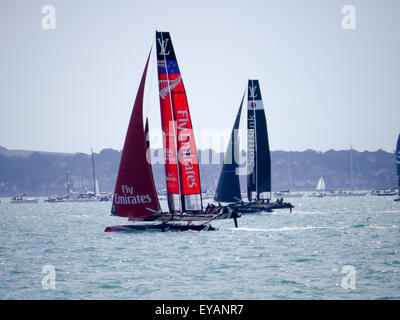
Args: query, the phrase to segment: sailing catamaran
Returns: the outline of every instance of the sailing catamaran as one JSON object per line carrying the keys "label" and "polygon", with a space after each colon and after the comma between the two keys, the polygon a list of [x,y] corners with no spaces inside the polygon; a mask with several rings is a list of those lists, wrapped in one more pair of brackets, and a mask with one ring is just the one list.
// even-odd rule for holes
{"label": "sailing catamaran", "polygon": [[290,154],[288,151],[288,160],[287,158],[288,166],[288,187],[290,187],[286,190],[282,190],[278,192],[275,192],[274,195],[275,197],[294,198],[296,198],[303,197],[304,193],[300,192],[294,192],[290,191],[292,188],[292,179],[290,165]]}
{"label": "sailing catamaran", "polygon": [[398,187],[398,198],[397,198],[393,201],[400,201],[400,134],[399,134],[397,142],[396,151],[396,161],[397,169]]}
{"label": "sailing catamaran", "polygon": [[[146,156],[146,152],[150,145],[146,139],[148,128],[148,123],[146,119],[146,129],[143,125],[143,100],[146,76],[151,52],[150,50],[134,104],[123,149],[113,199],[111,214],[116,216],[125,217],[131,222],[141,221],[142,224],[107,227],[104,232],[117,231],[140,230],[176,230],[180,231],[191,230],[215,230],[209,223],[214,220],[233,218],[237,227],[237,219],[240,215],[227,206],[207,210],[203,210],[199,168],[197,153],[187,99],[185,90],[169,32],[156,32],[156,41],[158,76],[162,129],[165,136],[164,143],[165,166],[168,208],[169,212],[162,212],[155,186],[151,165]],[[149,224],[143,222],[154,222]]]}
{"label": "sailing catamaran", "polygon": [[214,200],[216,201],[227,202],[229,207],[241,213],[247,213],[263,211],[272,211],[272,209],[285,208],[294,208],[290,203],[284,203],[282,198],[271,204],[271,161],[266,120],[260,88],[258,80],[248,80],[248,89],[247,136],[247,192],[248,202],[242,201],[238,171],[239,167],[236,161],[235,153],[237,153],[239,149],[237,132],[239,127],[241,112],[244,99],[244,94],[235,121],[221,171]]}
{"label": "sailing catamaran", "polygon": [[353,165],[353,150],[351,145],[350,147],[350,190],[346,191],[345,190],[331,191],[326,193],[327,196],[336,197],[355,197],[364,196],[368,194],[368,192],[366,192],[354,191],[354,185],[353,180],[354,182]]}

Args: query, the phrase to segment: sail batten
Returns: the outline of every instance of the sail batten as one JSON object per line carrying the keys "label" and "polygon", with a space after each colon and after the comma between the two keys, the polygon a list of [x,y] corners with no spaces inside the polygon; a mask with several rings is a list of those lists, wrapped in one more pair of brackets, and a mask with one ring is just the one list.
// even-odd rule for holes
{"label": "sail batten", "polygon": [[127,217],[131,220],[144,220],[155,213],[161,211],[152,173],[151,164],[147,161],[146,154],[147,144],[146,146],[145,130],[143,124],[143,99],[146,77],[151,50],[150,50],[134,104],[122,152],[118,174],[113,199],[111,213],[123,217]]}
{"label": "sail batten", "polygon": [[241,200],[241,196],[239,176],[237,171],[238,169],[238,164],[236,161],[236,155],[239,151],[238,136],[238,132],[240,121],[242,107],[245,95],[244,93],[240,105],[234,124],[228,145],[224,158],[224,162],[221,171],[215,195],[214,200],[224,202],[236,202]]}

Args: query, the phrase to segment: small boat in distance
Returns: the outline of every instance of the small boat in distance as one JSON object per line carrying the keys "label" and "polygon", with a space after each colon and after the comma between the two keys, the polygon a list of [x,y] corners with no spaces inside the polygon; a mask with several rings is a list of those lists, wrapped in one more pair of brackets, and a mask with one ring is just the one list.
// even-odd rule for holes
{"label": "small boat in distance", "polygon": [[326,196],[337,197],[351,197],[364,196],[368,194],[368,192],[358,191],[348,191],[340,190],[338,191],[334,191],[326,192]]}
{"label": "small boat in distance", "polygon": [[308,196],[310,197],[319,197],[317,198],[325,197],[326,195],[326,187],[325,182],[323,176],[321,176],[318,181],[316,188],[316,192],[315,192],[311,195]]}
{"label": "small boat in distance", "polygon": [[93,191],[86,190],[83,192],[75,192],[71,190],[70,179],[69,174],[69,170],[66,170],[66,195],[52,195],[47,198],[49,199],[43,200],[47,203],[75,202],[90,202],[109,201],[110,195],[100,192],[99,187],[98,181],[95,175],[95,171],[94,156],[92,148],[91,151],[92,166],[93,178]]}
{"label": "small boat in distance", "polygon": [[384,189],[382,190],[375,190],[371,191],[371,195],[376,196],[396,196],[397,194],[396,190],[392,189]]}
{"label": "small boat in distance", "polygon": [[16,196],[15,195],[12,199],[11,197],[11,202],[12,204],[29,203],[38,203],[39,201],[39,199],[37,198],[33,198],[27,197],[27,194],[20,194]]}
{"label": "small boat in distance", "polygon": [[278,192],[276,192],[275,191],[274,196],[280,198],[278,197],[289,198],[294,198],[303,197],[304,193],[302,192],[292,192],[289,190],[282,190]]}
{"label": "small boat in distance", "polygon": [[122,153],[112,202],[111,215],[128,218],[128,220],[138,224],[106,227],[105,232],[142,230],[179,231],[193,230],[198,231],[207,231],[216,230],[209,223],[215,220],[233,218],[236,226],[239,215],[227,206],[205,210],[203,209],[198,158],[188,104],[185,90],[169,32],[156,32],[156,41],[158,76],[162,130],[165,135],[164,144],[165,169],[167,198],[169,212],[162,212],[154,181],[151,160],[145,156],[150,147],[150,143],[148,139],[149,128],[147,118],[145,127],[143,121],[143,98],[148,66],[151,53],[151,48],[147,60],[136,97],[128,127]]}

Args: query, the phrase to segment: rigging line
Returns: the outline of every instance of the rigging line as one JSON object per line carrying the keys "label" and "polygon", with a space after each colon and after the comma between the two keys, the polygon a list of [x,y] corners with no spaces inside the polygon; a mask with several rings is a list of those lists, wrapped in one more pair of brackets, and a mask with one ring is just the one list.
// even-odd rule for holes
{"label": "rigging line", "polygon": [[[155,63],[154,59],[151,60],[153,60],[151,66],[151,71],[150,82],[148,86],[149,86],[149,91],[147,101],[147,105],[145,109],[145,115],[144,119],[149,117],[148,116],[148,115],[150,107],[150,100],[153,82],[154,70],[154,63]],[[154,36],[151,47],[151,52],[155,41],[156,36]],[[157,56],[156,58],[155,60],[157,60]]]}
{"label": "rigging line", "polygon": [[[143,119],[145,122],[145,124],[147,119],[148,121],[148,115],[150,107],[150,103],[152,87],[153,83],[154,70],[154,59],[152,59],[151,69],[150,74],[151,72],[150,80],[149,84],[148,82],[149,91],[147,99],[147,104],[145,108],[145,115]],[[148,124],[148,130],[146,135],[145,138],[146,142],[148,139],[150,142],[150,127]],[[156,36],[154,35],[153,41],[152,42],[150,51],[151,50],[152,51]],[[150,167],[152,163],[151,154],[151,153],[149,149],[150,165]],[[155,60],[157,60],[157,56],[156,58]],[[153,183],[154,185],[154,181],[153,179]],[[155,52],[157,50],[156,48]]]}

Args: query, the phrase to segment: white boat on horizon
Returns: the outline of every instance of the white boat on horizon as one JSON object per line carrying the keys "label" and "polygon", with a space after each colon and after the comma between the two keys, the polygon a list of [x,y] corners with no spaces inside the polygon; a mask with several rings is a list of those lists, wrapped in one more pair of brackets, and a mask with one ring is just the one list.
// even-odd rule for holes
{"label": "white boat on horizon", "polygon": [[289,190],[281,190],[283,191],[275,192],[274,195],[275,197],[292,198],[303,197],[304,193],[302,192],[292,192]]}
{"label": "white boat on horizon", "polygon": [[340,190],[338,191],[331,191],[326,193],[326,196],[335,197],[350,197],[361,196],[365,196],[369,193],[365,191],[346,191]]}
{"label": "white boat on horizon", "polygon": [[323,176],[321,176],[318,181],[316,189],[316,193],[315,191],[312,195],[309,195],[309,197],[315,197],[319,198],[327,196],[326,195],[326,187],[325,182]]}
{"label": "white boat on horizon", "polygon": [[37,198],[33,198],[27,197],[27,194],[22,194],[15,196],[12,199],[11,197],[11,202],[12,204],[27,203],[38,203],[39,201],[39,199]]}

